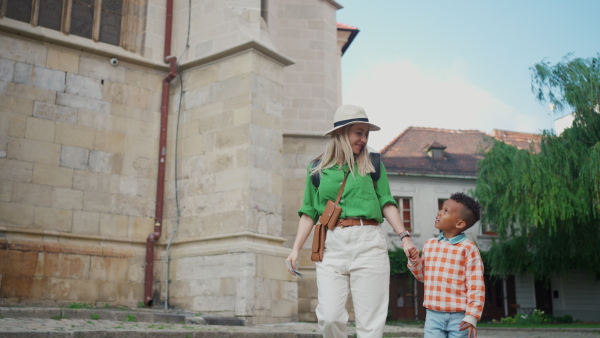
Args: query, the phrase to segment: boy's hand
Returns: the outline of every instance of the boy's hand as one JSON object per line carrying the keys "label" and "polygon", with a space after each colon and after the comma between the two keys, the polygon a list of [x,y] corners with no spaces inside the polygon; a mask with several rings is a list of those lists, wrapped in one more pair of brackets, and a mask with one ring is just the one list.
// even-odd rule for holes
{"label": "boy's hand", "polygon": [[417,248],[416,247],[412,247],[409,251],[408,259],[412,262],[414,262],[418,261],[419,256],[419,252]]}
{"label": "boy's hand", "polygon": [[477,338],[477,329],[472,324],[465,321],[460,322],[459,331],[464,331],[462,330],[468,329],[468,338]]}

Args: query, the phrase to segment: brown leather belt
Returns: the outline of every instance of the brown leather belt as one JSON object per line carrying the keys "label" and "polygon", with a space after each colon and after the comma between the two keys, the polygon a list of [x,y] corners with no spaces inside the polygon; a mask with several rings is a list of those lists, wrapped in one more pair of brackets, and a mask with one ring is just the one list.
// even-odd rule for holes
{"label": "brown leather belt", "polygon": [[343,228],[357,225],[361,225],[361,220],[363,225],[379,225],[378,221],[374,219],[362,219],[346,218],[344,219],[339,219],[337,223],[336,222],[336,227],[340,227]]}

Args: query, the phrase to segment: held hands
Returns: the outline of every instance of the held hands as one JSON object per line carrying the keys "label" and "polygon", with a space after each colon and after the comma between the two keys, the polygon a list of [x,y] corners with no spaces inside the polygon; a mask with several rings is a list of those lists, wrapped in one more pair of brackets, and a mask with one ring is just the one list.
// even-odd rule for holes
{"label": "held hands", "polygon": [[419,257],[419,252],[417,248],[416,247],[412,247],[407,257],[413,264],[417,262]]}
{"label": "held hands", "polygon": [[468,330],[468,338],[477,338],[477,331],[476,327],[472,325],[472,324],[465,321],[460,322],[459,331]]}
{"label": "held hands", "polygon": [[402,247],[404,251],[407,258],[412,261],[415,262],[417,261],[419,256],[419,252],[412,242],[411,238],[409,237],[404,237],[402,240]]}

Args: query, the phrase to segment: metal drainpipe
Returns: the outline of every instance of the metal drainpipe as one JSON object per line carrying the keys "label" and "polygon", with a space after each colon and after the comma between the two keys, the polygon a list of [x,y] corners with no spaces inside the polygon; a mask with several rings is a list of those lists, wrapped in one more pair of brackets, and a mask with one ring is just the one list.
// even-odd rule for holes
{"label": "metal drainpipe", "polygon": [[159,146],[158,169],[155,214],[155,221],[154,232],[149,234],[146,244],[146,260],[145,279],[144,302],[148,307],[153,305],[152,291],[153,277],[154,253],[154,245],[161,235],[162,231],[163,206],[164,198],[165,173],[167,132],[169,99],[169,83],[177,74],[177,57],[170,56],[171,50],[172,18],[173,8],[173,0],[166,0],[166,21],[164,51],[164,62],[170,64],[169,72],[162,82],[161,115]]}

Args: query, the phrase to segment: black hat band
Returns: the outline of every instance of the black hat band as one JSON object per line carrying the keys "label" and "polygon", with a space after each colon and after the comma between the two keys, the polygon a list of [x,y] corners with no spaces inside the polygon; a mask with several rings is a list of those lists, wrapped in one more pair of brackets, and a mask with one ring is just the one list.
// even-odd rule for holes
{"label": "black hat band", "polygon": [[339,121],[334,123],[334,127],[337,127],[342,126],[349,123],[358,121],[359,122],[363,122],[367,123],[369,122],[368,118],[354,118],[356,119],[351,119]]}

